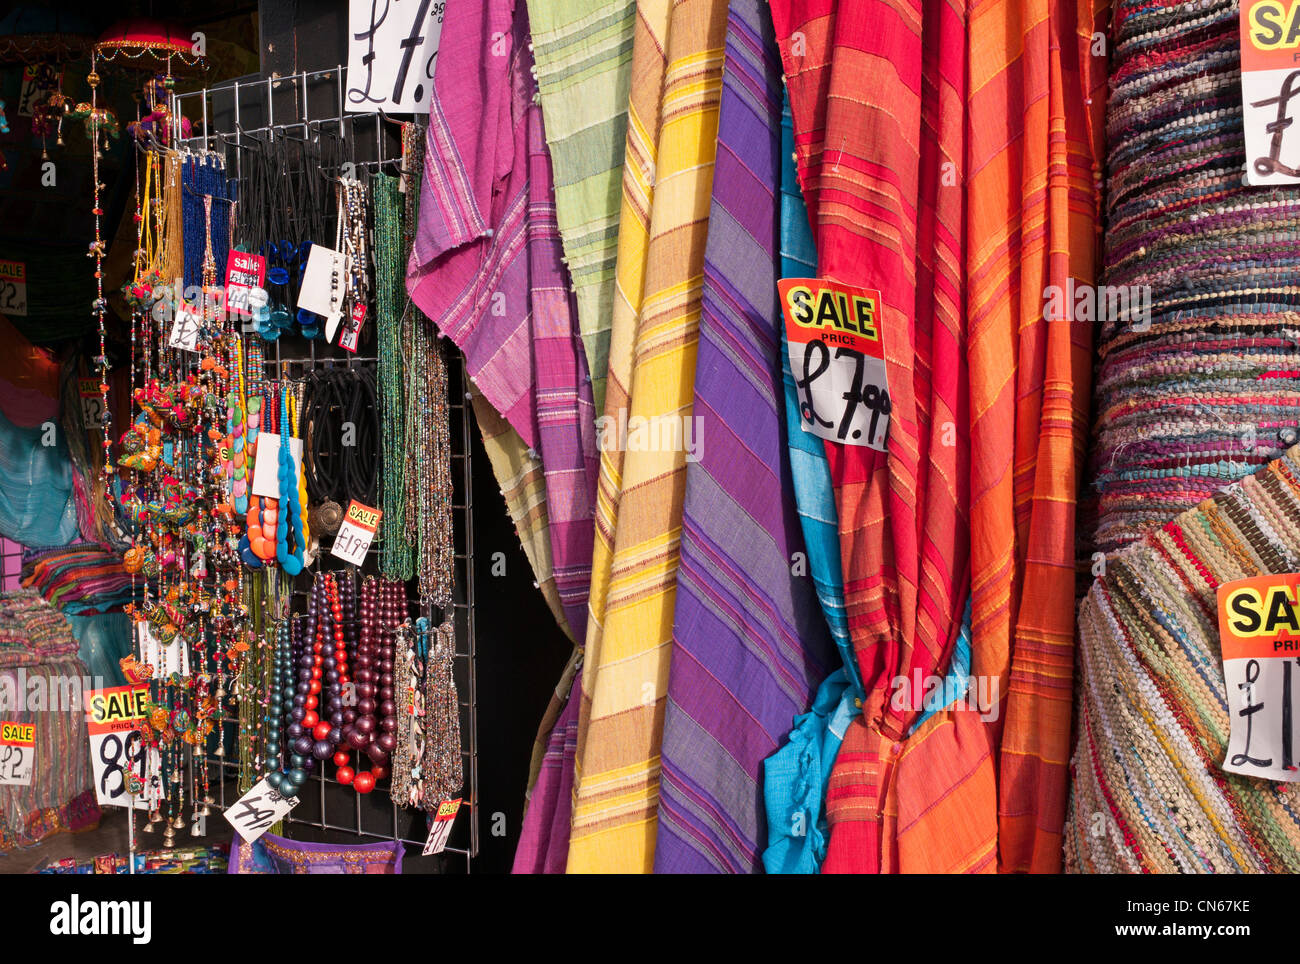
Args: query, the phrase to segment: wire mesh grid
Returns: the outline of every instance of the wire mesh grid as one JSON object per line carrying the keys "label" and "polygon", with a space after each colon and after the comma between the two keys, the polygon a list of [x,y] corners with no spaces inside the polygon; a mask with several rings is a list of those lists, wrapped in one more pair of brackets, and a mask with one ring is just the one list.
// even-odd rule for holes
{"label": "wire mesh grid", "polygon": [[[349,152],[338,173],[351,174],[394,166],[409,182],[410,172],[401,171],[397,124],[377,114],[344,114],[343,107],[344,71],[343,67],[251,82],[233,81],[222,86],[174,95],[172,114],[177,145],[184,149],[222,153],[239,192],[245,182],[243,157],[251,141],[288,135],[309,139],[338,135]],[[479,849],[477,711],[472,460],[473,421],[462,355],[449,364],[449,402],[453,491],[455,596],[444,616],[453,619],[456,640],[454,670],[460,704],[465,813],[459,820],[443,853],[461,856],[467,873]],[[322,766],[312,774],[286,824],[420,846],[425,838],[422,812],[399,807],[384,786],[363,797],[324,774]],[[288,337],[277,339],[265,355],[266,378],[300,381],[313,369],[376,367],[375,356],[357,355],[316,340]],[[330,540],[325,537],[313,565],[294,581],[290,606],[299,618],[305,611],[313,577],[325,569],[343,570],[348,564],[328,554]],[[238,799],[238,761],[211,756],[205,762],[220,775],[213,786],[217,806],[224,810]],[[374,539],[360,572],[375,573],[382,537]],[[436,624],[436,612],[422,610],[418,599],[411,600],[410,616],[426,616]],[[194,121],[194,136],[185,140],[179,137],[182,116]]]}

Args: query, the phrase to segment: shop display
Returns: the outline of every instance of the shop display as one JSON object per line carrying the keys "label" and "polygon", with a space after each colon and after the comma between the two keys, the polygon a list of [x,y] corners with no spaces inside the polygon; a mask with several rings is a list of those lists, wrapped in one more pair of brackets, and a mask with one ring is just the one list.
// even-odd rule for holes
{"label": "shop display", "polygon": [[[175,21],[10,17],[0,21],[2,195],[36,225],[10,232],[0,275],[0,366],[0,694],[79,684],[79,699],[54,711],[0,706],[0,853],[37,849],[23,869],[49,874],[390,874],[484,868],[517,873],[1287,873],[1300,870],[1291,656],[1300,653],[1300,315],[1290,74],[1282,78],[1278,10],[1255,0],[1148,6],[1126,0],[976,5],[822,0],[451,0],[390,14],[340,3],[346,35],[289,10],[203,14],[182,0]],[[57,852],[55,830],[97,828],[93,845]],[[81,320],[55,322],[57,292],[84,305]],[[241,44],[255,48],[260,75],[231,69]],[[58,208],[33,188],[55,166]]]}

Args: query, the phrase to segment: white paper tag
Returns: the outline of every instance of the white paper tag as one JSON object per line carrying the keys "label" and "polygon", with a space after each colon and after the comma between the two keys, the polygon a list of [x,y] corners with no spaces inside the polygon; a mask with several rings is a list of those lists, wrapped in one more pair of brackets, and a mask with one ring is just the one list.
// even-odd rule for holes
{"label": "white paper tag", "polygon": [[31,785],[35,761],[35,741],[34,724],[28,723],[2,722],[0,726],[0,784],[27,786]]}
{"label": "white paper tag", "polygon": [[344,519],[335,537],[331,550],[332,555],[358,566],[362,564],[375,536],[379,522],[382,517],[382,511],[351,500]]}
{"label": "white paper tag", "polygon": [[339,311],[342,303],[346,282],[346,258],[344,254],[314,242],[309,251],[307,266],[300,287],[297,307],[327,317]]}
{"label": "white paper tag", "polygon": [[169,347],[197,352],[200,332],[202,325],[202,316],[188,305],[182,303],[176,309],[175,318],[168,343]]}
{"label": "white paper tag", "polygon": [[148,685],[139,684],[91,691],[87,693],[87,724],[90,754],[97,802],[101,804],[147,810],[149,805],[146,794],[135,795],[131,793],[126,771],[128,769],[146,785],[161,774],[161,763],[157,751],[146,747],[142,739],[140,726],[145,717],[144,705],[148,695]]}
{"label": "white paper tag", "polygon": [[272,788],[264,777],[224,813],[224,817],[244,840],[253,843],[273,825],[285,817],[300,802],[298,797],[285,798]]}
{"label": "white paper tag", "polygon": [[428,113],[434,70],[446,8],[445,0],[417,0],[404,4],[377,5],[370,0],[350,0],[347,87],[344,109],[349,112],[373,112],[380,108],[393,112]]}
{"label": "white paper tag", "polygon": [[1241,81],[1246,168],[1246,183],[1251,186],[1267,186],[1300,182],[1300,130],[1294,123],[1300,104],[1300,65],[1294,38],[1297,15],[1291,5],[1281,5],[1272,0],[1243,0],[1239,6],[1241,58]]}
{"label": "white paper tag", "polygon": [[440,803],[436,812],[430,819],[429,833],[422,852],[423,857],[442,852],[445,848],[457,815],[462,803],[462,799],[458,798]]}
{"label": "white paper tag", "polygon": [[1225,583],[1217,588],[1220,636],[1230,729],[1222,770],[1285,783],[1300,781],[1300,573],[1254,577]]}
{"label": "white paper tag", "polygon": [[[256,456],[252,492],[256,496],[277,499],[281,497],[279,478],[279,456],[281,436],[275,433],[259,432],[256,442]],[[302,440],[290,437],[289,442],[290,455],[293,462],[293,483],[296,490],[300,471],[303,447]]]}
{"label": "white paper tag", "polygon": [[27,316],[27,307],[26,266],[24,262],[12,261],[0,261],[0,314]]}
{"label": "white paper tag", "polygon": [[881,332],[882,303],[878,291],[811,279],[784,279],[778,282],[785,322],[790,364],[798,394],[802,429],[826,440],[885,451],[891,406]]}

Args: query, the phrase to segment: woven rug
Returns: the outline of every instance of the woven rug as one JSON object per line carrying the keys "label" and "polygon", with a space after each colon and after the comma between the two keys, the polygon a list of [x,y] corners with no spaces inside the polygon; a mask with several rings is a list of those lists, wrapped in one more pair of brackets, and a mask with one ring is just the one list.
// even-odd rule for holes
{"label": "woven rug", "polygon": [[1220,767],[1229,737],[1229,715],[1219,643],[1216,590],[1221,583],[1259,575],[1300,571],[1300,445],[1263,468],[1143,537],[1141,541],[1112,556],[1080,607],[1079,684],[1076,689],[1076,746],[1072,762],[1072,791],[1065,846],[1066,868],[1072,872],[1300,872],[1300,786],[1225,773]]}
{"label": "woven rug", "polygon": [[1090,515],[1097,549],[1115,550],[1210,495],[1227,482],[1249,475],[1293,442],[1300,414],[1300,188],[1253,188],[1242,185],[1244,163],[1236,1],[1212,0],[1154,5],[1144,0],[1118,0],[1114,6],[1107,130],[1107,224],[1105,236],[1105,282],[1109,289],[1150,286],[1150,316],[1113,319],[1102,325],[1096,395]]}

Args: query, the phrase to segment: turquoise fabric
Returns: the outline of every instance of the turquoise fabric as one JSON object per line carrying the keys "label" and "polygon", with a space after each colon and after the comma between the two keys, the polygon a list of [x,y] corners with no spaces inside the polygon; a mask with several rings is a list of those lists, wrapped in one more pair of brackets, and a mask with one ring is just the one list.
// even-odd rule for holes
{"label": "turquoise fabric", "polygon": [[60,546],[71,542],[78,534],[72,468],[62,431],[52,422],[29,429],[15,426],[0,413],[0,536],[26,546]]}
{"label": "turquoise fabric", "polygon": [[97,688],[127,685],[127,681],[120,667],[120,660],[130,653],[132,644],[130,616],[122,612],[113,612],[90,615],[76,615],[64,609],[64,614],[79,645],[79,657],[86,667]]}
{"label": "turquoise fabric", "polygon": [[[768,846],[762,857],[768,873],[816,874],[824,857],[828,835],[824,812],[824,799],[832,765],[850,719],[859,713],[863,692],[849,632],[844,599],[837,512],[830,472],[821,438],[803,431],[783,325],[781,355],[784,384],[788,445],[797,509],[804,534],[808,569],[843,665],[822,682],[810,711],[796,719],[788,742],[764,762],[764,796],[768,826]],[[816,251],[794,165],[792,123],[788,96],[783,109],[780,244],[782,277],[816,277]]]}

